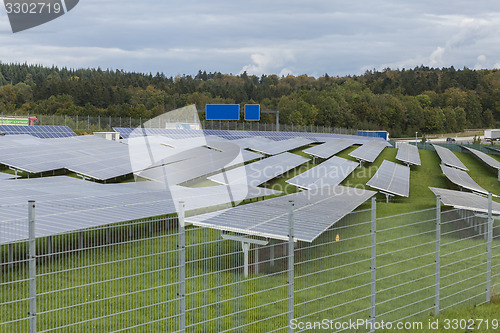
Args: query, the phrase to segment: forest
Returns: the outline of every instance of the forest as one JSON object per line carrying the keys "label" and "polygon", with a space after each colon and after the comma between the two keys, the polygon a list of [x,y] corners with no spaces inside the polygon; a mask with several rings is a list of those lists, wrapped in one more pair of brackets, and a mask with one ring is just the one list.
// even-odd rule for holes
{"label": "forest", "polygon": [[[1,114],[64,115],[127,117],[147,119],[185,105],[195,104],[199,110],[212,103],[261,104],[261,110],[280,110],[280,124],[311,125],[390,131],[392,137],[412,136],[417,131],[421,133],[457,132],[466,129],[495,127],[500,118],[500,70],[486,70],[418,67],[411,69],[391,69],[366,71],[363,75],[337,76],[326,74],[319,77],[304,75],[293,76],[261,75],[209,73],[200,70],[196,75],[178,75],[170,78],[162,73],[151,74],[136,73],[119,70],[85,69],[73,69],[23,64],[5,64],[0,62],[0,110]],[[274,115],[263,115],[261,121],[274,122]]]}

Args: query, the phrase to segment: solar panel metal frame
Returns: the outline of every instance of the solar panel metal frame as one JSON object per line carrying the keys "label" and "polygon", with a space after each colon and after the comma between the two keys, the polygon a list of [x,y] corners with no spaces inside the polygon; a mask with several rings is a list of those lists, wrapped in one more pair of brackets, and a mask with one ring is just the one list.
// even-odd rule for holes
{"label": "solar panel metal frame", "polygon": [[440,158],[442,163],[448,166],[457,168],[466,171],[468,171],[468,169],[452,151],[444,147],[434,144],[432,144]]}
{"label": "solar panel metal frame", "polygon": [[288,240],[288,215],[291,199],[295,203],[294,216],[294,239],[299,241],[312,242],[325,231],[345,216],[353,211],[377,192],[341,186],[324,187],[320,190],[304,191],[232,208],[216,213],[210,213],[186,218],[186,222],[197,226],[226,231],[281,240]]}
{"label": "solar panel metal frame", "polygon": [[322,163],[290,179],[286,180],[286,182],[292,185],[307,189],[308,190],[319,188],[326,186],[338,185],[358,167],[359,163],[335,156]]}
{"label": "solar panel metal frame", "polygon": [[369,186],[389,194],[405,197],[409,197],[410,167],[384,160],[374,176],[366,183]]}
{"label": "solar panel metal frame", "polygon": [[401,142],[399,145],[398,151],[396,157],[396,159],[405,163],[413,165],[421,165],[421,159],[420,161],[419,151],[417,147],[410,144],[406,142]]}

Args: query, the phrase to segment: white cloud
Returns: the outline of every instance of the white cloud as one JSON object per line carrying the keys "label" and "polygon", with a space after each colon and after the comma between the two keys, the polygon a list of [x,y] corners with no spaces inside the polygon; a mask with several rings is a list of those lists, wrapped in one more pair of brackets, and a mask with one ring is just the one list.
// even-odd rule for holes
{"label": "white cloud", "polygon": [[259,76],[266,73],[278,73],[281,75],[286,75],[294,73],[289,67],[294,65],[296,60],[292,52],[279,50],[273,49],[275,50],[267,50],[260,52],[251,54],[252,63],[244,66],[243,67],[240,72],[241,73],[246,71],[249,74],[255,75]]}
{"label": "white cloud", "polygon": [[132,71],[161,72],[174,76],[178,74],[195,74],[199,69],[229,73],[247,72],[251,74],[319,74],[328,73],[334,75],[361,74],[365,69],[406,68],[422,65],[437,67],[448,66],[477,68],[490,65],[500,52],[500,4],[479,0],[475,3],[458,0],[453,5],[427,0],[418,1],[394,0],[344,2],[333,0],[289,1],[277,0],[272,2],[260,0],[246,3],[224,0],[214,0],[209,3],[195,0],[161,2],[154,0],[135,1],[127,0],[87,0],[81,2],[67,15],[30,31],[11,35],[6,15],[0,17],[0,61],[38,63],[50,66],[118,68]]}

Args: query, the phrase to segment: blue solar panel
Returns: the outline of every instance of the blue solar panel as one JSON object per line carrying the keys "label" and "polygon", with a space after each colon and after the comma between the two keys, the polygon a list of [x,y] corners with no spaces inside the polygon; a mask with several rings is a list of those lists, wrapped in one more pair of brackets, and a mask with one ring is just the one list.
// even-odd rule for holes
{"label": "blue solar panel", "polygon": [[0,125],[0,132],[1,132],[7,135],[16,135],[25,134],[40,138],[59,138],[75,136],[77,135],[68,127],[66,126],[39,126],[17,125]]}

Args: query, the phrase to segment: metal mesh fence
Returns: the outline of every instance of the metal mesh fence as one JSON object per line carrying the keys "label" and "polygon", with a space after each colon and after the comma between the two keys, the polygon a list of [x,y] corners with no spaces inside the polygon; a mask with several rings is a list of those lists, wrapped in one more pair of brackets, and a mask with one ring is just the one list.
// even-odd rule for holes
{"label": "metal mesh fence", "polygon": [[[342,327],[343,322],[363,320],[364,325],[356,327],[359,332],[370,331],[375,322],[427,321],[428,316],[455,306],[470,306],[486,303],[500,291],[500,226],[487,215],[456,209],[442,211],[440,206],[415,212],[376,218],[376,205],[351,213],[327,230],[312,243],[265,239],[231,234],[229,239],[224,231],[191,226],[181,227],[176,216],[160,216],[31,240],[35,253],[30,248],[30,240],[0,245],[0,332],[28,331],[47,332],[51,331],[102,332],[120,331],[209,332],[263,332],[310,331],[307,323],[328,325],[329,331],[349,331],[353,327]],[[0,224],[0,232],[14,226],[12,222]],[[27,218],[14,225],[28,228],[28,206]]]}

